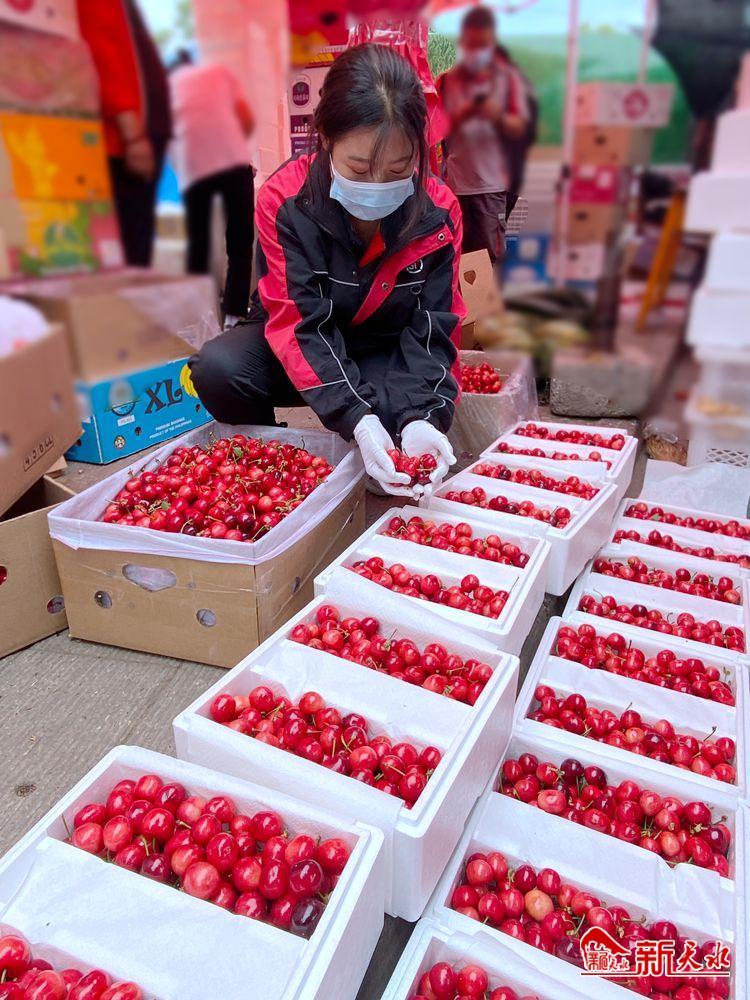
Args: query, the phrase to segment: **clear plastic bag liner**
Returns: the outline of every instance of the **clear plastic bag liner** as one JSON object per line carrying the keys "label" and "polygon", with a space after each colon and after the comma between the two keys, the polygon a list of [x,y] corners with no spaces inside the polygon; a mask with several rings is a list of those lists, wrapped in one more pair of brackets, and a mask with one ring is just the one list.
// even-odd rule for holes
{"label": "clear plastic bag liner", "polygon": [[[640,497],[645,500],[692,509],[696,511],[746,519],[750,513],[750,469],[742,468],[719,462],[706,463],[696,466],[686,467],[668,462],[647,460],[644,479]],[[671,525],[665,525],[663,531],[671,531]]]}
{"label": "clear plastic bag liner", "polygon": [[188,282],[133,283],[118,289],[118,295],[151,320],[155,325],[181,338],[196,351],[207,341],[219,334],[220,330],[215,302],[216,294],[213,281],[209,276],[202,281],[194,278]]}
{"label": "clear plastic bag liner", "polygon": [[[364,473],[359,451],[328,431],[306,431],[258,426],[234,426],[212,423],[194,430],[160,448],[144,459],[140,459],[56,508],[48,517],[51,537],[74,549],[84,548],[185,558],[209,562],[257,565],[278,556],[301,539],[337,507],[354,488]],[[179,446],[208,445],[212,441],[235,433],[292,443],[324,458],[335,467],[328,479],[316,488],[304,501],[265,536],[253,543],[195,537],[130,526],[107,524],[99,520],[108,504],[132,475],[154,468],[162,462]]]}

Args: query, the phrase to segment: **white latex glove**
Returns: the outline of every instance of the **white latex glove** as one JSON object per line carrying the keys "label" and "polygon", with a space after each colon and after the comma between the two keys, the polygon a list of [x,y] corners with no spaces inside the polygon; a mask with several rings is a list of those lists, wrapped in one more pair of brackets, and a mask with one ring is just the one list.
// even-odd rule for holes
{"label": "white latex glove", "polygon": [[418,494],[409,485],[410,479],[406,474],[397,472],[388,451],[396,448],[390,436],[376,416],[370,414],[363,417],[355,427],[353,434],[361,453],[366,472],[381,485],[386,492],[395,496],[404,496],[414,498],[421,494],[421,487]]}
{"label": "white latex glove", "polygon": [[450,444],[447,437],[426,420],[416,420],[408,424],[403,430],[401,435],[403,452],[410,456],[420,456],[424,454],[433,454],[437,461],[437,465],[424,489],[424,497],[429,498],[442,481],[451,466],[456,460]]}

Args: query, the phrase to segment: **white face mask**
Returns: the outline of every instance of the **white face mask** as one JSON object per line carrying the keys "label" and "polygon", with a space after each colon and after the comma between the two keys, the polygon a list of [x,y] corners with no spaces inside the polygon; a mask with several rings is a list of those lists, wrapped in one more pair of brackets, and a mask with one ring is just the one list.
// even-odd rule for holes
{"label": "white face mask", "polygon": [[351,180],[338,173],[331,159],[330,163],[332,176],[330,196],[339,202],[350,215],[361,221],[374,221],[383,219],[401,206],[414,191],[414,176],[391,182],[360,182]]}
{"label": "white face mask", "polygon": [[494,49],[491,47],[468,50],[459,48],[460,63],[470,72],[480,72],[487,69],[491,65],[494,55]]}

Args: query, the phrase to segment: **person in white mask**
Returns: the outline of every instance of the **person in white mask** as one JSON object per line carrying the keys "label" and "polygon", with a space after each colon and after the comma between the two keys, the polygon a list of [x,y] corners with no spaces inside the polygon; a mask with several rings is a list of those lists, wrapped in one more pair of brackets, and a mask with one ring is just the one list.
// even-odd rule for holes
{"label": "person in white mask", "polygon": [[[194,386],[209,413],[224,423],[275,425],[274,406],[309,405],[327,428],[358,444],[370,479],[378,491],[417,499],[435,489],[455,460],[447,438],[458,394],[457,351],[465,309],[458,286],[458,263],[462,237],[461,214],[457,199],[448,186],[428,173],[427,109],[420,81],[409,63],[389,47],[370,44],[351,48],[339,56],[325,78],[315,118],[317,151],[284,164],[259,190],[256,214],[259,283],[251,305],[249,320],[210,342],[190,361]],[[417,486],[396,469],[390,452],[395,446],[410,456],[432,455],[435,460],[430,483]]]}
{"label": "person in white mask", "polygon": [[464,223],[463,252],[487,249],[494,263],[503,256],[506,215],[506,195],[510,182],[507,143],[521,138],[526,130],[529,113],[525,81],[519,72],[502,54],[496,39],[496,22],[493,12],[484,6],[472,7],[463,20],[459,39],[457,64],[438,79],[438,89],[452,128],[446,142],[446,180],[460,201]]}

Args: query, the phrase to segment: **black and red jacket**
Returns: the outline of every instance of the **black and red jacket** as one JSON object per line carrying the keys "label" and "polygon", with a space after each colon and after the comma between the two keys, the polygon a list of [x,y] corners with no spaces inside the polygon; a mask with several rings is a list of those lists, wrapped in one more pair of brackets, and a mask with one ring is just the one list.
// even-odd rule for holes
{"label": "black and red jacket", "polygon": [[[398,435],[409,421],[424,418],[445,432],[451,425],[459,385],[455,371],[464,306],[459,289],[458,269],[462,232],[460,210],[455,196],[442,181],[429,176],[421,199],[414,195],[382,222],[378,236],[369,249],[361,246],[341,205],[330,197],[329,162],[321,156],[289,161],[267,180],[258,193],[256,216],[258,232],[258,286],[251,318],[264,321],[266,339],[292,382],[325,426],[349,440],[358,421],[371,412],[379,417],[391,434]],[[407,240],[401,235],[416,203],[421,207]]]}

